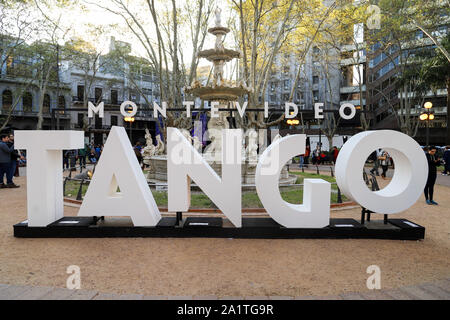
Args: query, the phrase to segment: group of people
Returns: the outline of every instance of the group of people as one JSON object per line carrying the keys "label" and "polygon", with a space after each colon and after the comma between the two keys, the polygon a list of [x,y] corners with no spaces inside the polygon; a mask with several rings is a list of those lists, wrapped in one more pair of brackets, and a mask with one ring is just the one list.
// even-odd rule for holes
{"label": "group of people", "polygon": [[77,164],[77,160],[79,163],[79,168],[86,168],[87,161],[92,164],[96,164],[100,157],[103,150],[103,145],[91,143],[92,144],[86,144],[83,149],[73,150],[65,150],[63,153],[63,169],[69,169],[75,172]]}
{"label": "group of people", "polygon": [[[14,134],[1,134],[0,137],[0,188],[16,188],[21,187],[13,182],[13,176],[17,175],[18,167],[19,162],[25,162],[25,156],[18,150],[14,149]],[[6,178],[6,184],[5,181],[5,176]]]}
{"label": "group of people", "polygon": [[386,179],[386,174],[390,165],[393,164],[392,160],[389,154],[384,150],[380,148],[379,149],[373,152],[369,157],[370,158],[374,161],[374,166],[370,171],[370,173],[375,174],[379,177],[379,168],[381,167],[382,171],[381,176],[382,179]]}
{"label": "group of people", "polygon": [[309,144],[305,149],[305,153],[300,155],[299,166],[300,168],[307,167],[309,163],[310,158],[313,165],[319,165],[325,162],[331,162],[335,165],[339,152],[339,150],[335,145],[330,152],[324,152],[321,148],[320,144],[317,144],[315,149],[311,153]]}

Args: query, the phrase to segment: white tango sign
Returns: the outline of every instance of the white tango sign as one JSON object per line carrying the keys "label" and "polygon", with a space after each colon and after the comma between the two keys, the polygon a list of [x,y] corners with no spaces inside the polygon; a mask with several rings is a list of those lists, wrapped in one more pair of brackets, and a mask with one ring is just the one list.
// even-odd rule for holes
{"label": "white tango sign", "polygon": [[[394,214],[406,210],[417,201],[426,183],[428,166],[424,152],[412,138],[397,131],[382,130],[362,132],[350,138],[341,149],[336,165],[336,178],[338,185],[346,196],[373,212]],[[187,211],[190,205],[190,179],[194,181],[236,227],[241,227],[241,163],[242,133],[240,129],[223,130],[223,151],[221,156],[222,170],[221,178],[177,128],[167,128],[168,208],[170,212]],[[112,128],[79,212],[78,216],[130,216],[135,226],[156,226],[162,218],[124,128],[116,126]],[[331,184],[323,179],[304,179],[303,204],[297,205],[284,201],[279,193],[278,180],[282,168],[292,157],[305,152],[306,134],[285,136],[271,144],[262,154],[257,164],[255,180],[257,193],[268,214],[281,225],[288,228],[321,228],[329,225]],[[15,148],[27,150],[27,195],[28,227],[47,226],[63,217],[62,149],[79,149],[84,147],[84,131],[15,131]],[[362,173],[365,161],[372,151],[381,147],[391,155],[395,163],[395,173],[389,185],[380,191],[371,192],[364,183]]]}

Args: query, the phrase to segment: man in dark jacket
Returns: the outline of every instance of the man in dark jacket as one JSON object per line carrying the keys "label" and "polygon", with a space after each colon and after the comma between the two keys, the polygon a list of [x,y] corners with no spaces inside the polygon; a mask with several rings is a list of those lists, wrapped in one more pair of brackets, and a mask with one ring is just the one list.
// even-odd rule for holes
{"label": "man in dark jacket", "polygon": [[[14,185],[12,181],[8,179],[9,178],[9,174],[11,158],[11,154],[14,149],[14,146],[8,146],[9,138],[9,136],[5,134],[1,134],[3,135],[0,135],[0,188],[10,187],[14,188]],[[5,185],[4,182],[4,178],[5,174],[7,177],[7,183]]]}
{"label": "man in dark jacket", "polygon": [[438,205],[438,203],[433,200],[434,186],[436,180],[437,174],[437,167],[440,165],[441,161],[435,156],[436,152],[436,147],[432,146],[430,146],[426,155],[427,160],[428,164],[428,176],[424,191],[426,202],[427,204],[432,205]]}
{"label": "man in dark jacket", "polygon": [[8,146],[13,148],[11,155],[10,167],[8,172],[7,175],[7,180],[12,182],[10,183],[12,183],[9,187],[14,188],[20,187],[19,186],[13,183],[13,180],[14,175],[16,171],[18,158],[21,158],[20,154],[17,149],[16,151],[14,148],[14,135],[10,133],[9,137],[9,141],[7,144]]}

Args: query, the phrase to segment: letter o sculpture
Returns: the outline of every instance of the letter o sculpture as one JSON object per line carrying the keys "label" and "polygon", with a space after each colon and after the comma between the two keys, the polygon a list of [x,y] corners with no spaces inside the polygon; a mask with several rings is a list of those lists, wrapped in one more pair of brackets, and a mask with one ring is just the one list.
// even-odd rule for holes
{"label": "letter o sculpture", "polygon": [[[367,131],[356,134],[346,142],[340,151],[336,163],[336,180],[341,190],[345,195],[365,208],[376,213],[387,214],[394,214],[406,210],[416,202],[422,193],[427,180],[428,170],[427,160],[424,152],[417,142],[405,134],[391,130],[380,130],[378,131]],[[362,174],[366,160],[371,153],[380,148],[387,151],[394,161],[395,167],[394,175],[390,183],[380,191],[371,191],[364,182]]]}

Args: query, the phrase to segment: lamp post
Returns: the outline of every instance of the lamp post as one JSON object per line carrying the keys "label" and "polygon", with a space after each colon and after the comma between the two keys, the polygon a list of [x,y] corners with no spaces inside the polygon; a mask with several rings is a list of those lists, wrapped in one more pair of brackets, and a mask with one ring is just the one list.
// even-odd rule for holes
{"label": "lamp post", "polygon": [[128,117],[124,117],[124,121],[127,122],[129,122],[129,129],[130,141],[132,144],[132,123],[133,123],[135,119],[134,117],[130,117],[126,116]]}
{"label": "lamp post", "polygon": [[423,121],[426,121],[426,146],[430,145],[429,144],[429,121],[434,119],[434,115],[432,111],[431,113],[432,103],[429,101],[424,104],[424,108],[426,109],[426,112],[422,112],[419,118]]}
{"label": "lamp post", "polygon": [[[290,126],[290,129],[293,129],[293,127],[299,125],[300,121],[297,119],[289,119],[285,122]],[[292,115],[293,113],[291,112],[290,114]]]}

